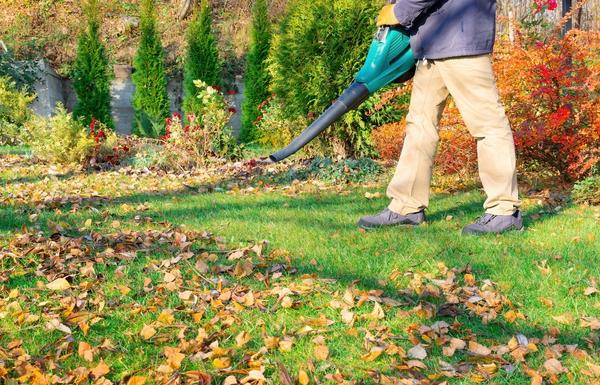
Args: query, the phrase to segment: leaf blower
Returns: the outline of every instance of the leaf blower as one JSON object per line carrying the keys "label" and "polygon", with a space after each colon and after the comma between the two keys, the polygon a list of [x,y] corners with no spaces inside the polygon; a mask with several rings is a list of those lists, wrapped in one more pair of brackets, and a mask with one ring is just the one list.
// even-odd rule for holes
{"label": "leaf blower", "polygon": [[[384,26],[378,28],[363,66],[356,76],[354,81],[331,106],[285,148],[276,152],[262,162],[271,163],[282,161],[298,151],[349,111],[358,107],[373,93],[394,82],[400,83],[410,80],[415,74],[415,61],[410,45],[410,38],[402,29],[397,27]],[[395,0],[388,2],[394,4]]]}

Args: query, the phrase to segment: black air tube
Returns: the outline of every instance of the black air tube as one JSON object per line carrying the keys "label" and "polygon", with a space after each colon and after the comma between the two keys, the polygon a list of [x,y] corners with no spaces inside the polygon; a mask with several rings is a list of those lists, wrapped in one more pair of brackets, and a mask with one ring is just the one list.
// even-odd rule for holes
{"label": "black air tube", "polygon": [[285,159],[298,151],[306,145],[322,132],[335,122],[347,112],[358,107],[361,104],[369,97],[369,91],[364,84],[354,82],[343,93],[331,106],[297,137],[285,148],[273,154],[268,157],[274,162],[278,162]]}

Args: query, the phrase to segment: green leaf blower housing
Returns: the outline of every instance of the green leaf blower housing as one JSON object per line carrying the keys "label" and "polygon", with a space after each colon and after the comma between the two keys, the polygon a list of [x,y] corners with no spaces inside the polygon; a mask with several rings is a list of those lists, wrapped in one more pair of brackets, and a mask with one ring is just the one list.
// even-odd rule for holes
{"label": "green leaf blower housing", "polygon": [[414,75],[416,63],[410,45],[410,37],[399,27],[380,27],[375,35],[365,62],[362,68],[357,74],[354,81],[331,106],[285,148],[271,155],[267,162],[278,162],[285,159],[298,151],[349,111],[358,107],[373,93],[394,82],[404,82],[410,80]]}

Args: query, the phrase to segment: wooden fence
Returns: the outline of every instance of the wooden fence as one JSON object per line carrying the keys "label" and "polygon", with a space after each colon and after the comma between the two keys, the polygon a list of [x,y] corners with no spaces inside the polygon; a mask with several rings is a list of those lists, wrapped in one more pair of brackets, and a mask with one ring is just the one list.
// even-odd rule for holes
{"label": "wooden fence", "polygon": [[[600,31],[600,0],[557,0],[558,9],[551,11],[547,11],[536,17],[542,17],[548,21],[557,23],[565,12],[569,7],[578,8],[573,12],[573,16],[571,22],[572,27],[585,30]],[[507,20],[521,20],[530,14],[535,0],[497,0],[498,13],[497,13],[501,22],[499,28],[506,28]],[[584,4],[578,9],[580,3]]]}

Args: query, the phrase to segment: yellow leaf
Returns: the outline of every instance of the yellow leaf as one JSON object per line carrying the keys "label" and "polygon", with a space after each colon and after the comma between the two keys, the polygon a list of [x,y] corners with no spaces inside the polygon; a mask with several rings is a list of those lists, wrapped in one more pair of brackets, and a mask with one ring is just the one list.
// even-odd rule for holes
{"label": "yellow leaf", "polygon": [[138,376],[134,376],[130,377],[126,384],[127,385],[144,385],[147,379],[146,377]]}
{"label": "yellow leaf", "polygon": [[384,352],[383,348],[379,347],[373,347],[370,352],[362,356],[361,359],[368,362],[374,361]]}
{"label": "yellow leaf", "polygon": [[308,374],[303,370],[299,370],[298,375],[298,381],[300,385],[308,385],[310,381]]}
{"label": "yellow leaf", "polygon": [[325,345],[315,345],[314,350],[314,355],[317,360],[321,360],[322,361],[327,359],[329,355],[329,350],[327,346]]}
{"label": "yellow leaf", "polygon": [[83,341],[79,343],[78,352],[79,356],[83,358],[84,360],[88,362],[92,362],[93,360],[94,355],[92,347],[87,343]]}
{"label": "yellow leaf", "polygon": [[110,372],[110,368],[102,359],[99,364],[95,367],[91,369],[91,373],[93,377],[98,378],[103,376],[109,373]]}
{"label": "yellow leaf", "polygon": [[552,318],[556,321],[561,324],[568,325],[573,324],[574,320],[573,316],[570,314],[564,314],[562,315],[556,316],[552,316]]}
{"label": "yellow leaf", "polygon": [[229,368],[231,365],[231,359],[228,357],[221,357],[213,360],[213,366],[217,369],[222,369]]}
{"label": "yellow leaf", "polygon": [[71,286],[69,282],[64,278],[58,278],[51,282],[46,285],[47,288],[51,290],[57,291],[61,291],[69,289]]}
{"label": "yellow leaf", "polygon": [[151,338],[156,334],[156,331],[152,326],[146,325],[145,324],[140,333],[140,336],[145,340],[147,340]]}
{"label": "yellow leaf", "polygon": [[172,310],[168,309],[166,309],[162,311],[157,320],[161,323],[167,325],[172,325],[175,320]]}
{"label": "yellow leaf", "polygon": [[241,331],[236,337],[236,343],[237,347],[241,348],[242,347],[249,342],[251,338],[250,334],[245,331]]}
{"label": "yellow leaf", "polygon": [[181,363],[185,357],[185,355],[181,353],[179,348],[167,347],[165,349],[165,356],[167,357],[167,361],[170,367],[174,369],[178,369],[181,365]]}

